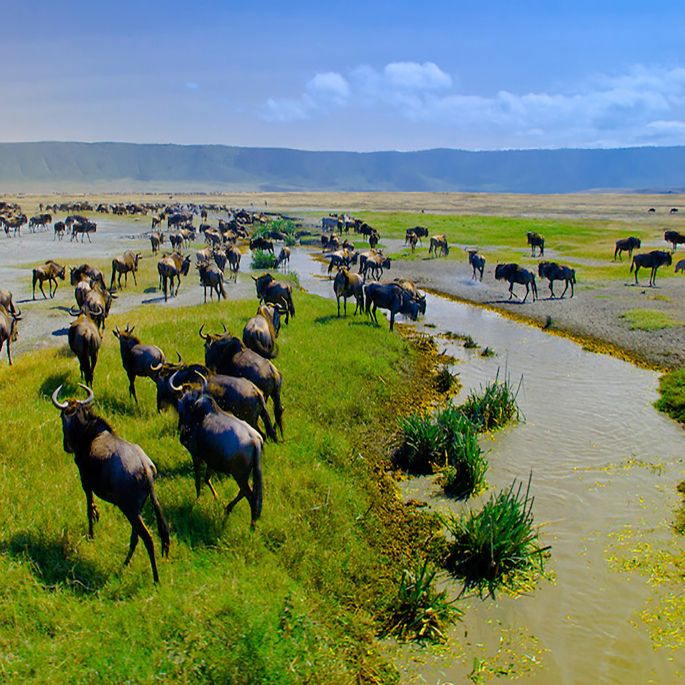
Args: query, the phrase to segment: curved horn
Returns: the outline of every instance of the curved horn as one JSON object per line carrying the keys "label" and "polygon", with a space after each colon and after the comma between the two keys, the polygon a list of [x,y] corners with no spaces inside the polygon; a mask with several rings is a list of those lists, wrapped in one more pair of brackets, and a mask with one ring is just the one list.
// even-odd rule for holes
{"label": "curved horn", "polygon": [[75,310],[74,312],[74,305],[72,305],[72,306],[69,310],[69,314],[72,316],[77,316],[82,312],[81,308],[77,308],[76,312]]}
{"label": "curved horn", "polygon": [[179,352],[177,351],[176,350],[177,357],[178,355],[178,360],[177,364],[179,365],[183,364],[183,361],[181,356]]}
{"label": "curved horn", "polygon": [[21,319],[22,314],[20,309],[17,306],[16,311],[13,315],[13,318],[17,320]]}
{"label": "curved horn", "polygon": [[222,322],[222,325],[224,330],[224,334],[226,334],[228,332],[226,327],[225,323]]}
{"label": "curved horn", "polygon": [[169,379],[169,385],[172,389],[173,391],[178,392],[182,392],[182,388],[181,386],[177,386],[174,384],[174,380],[178,372],[177,370]]}
{"label": "curved horn", "polygon": [[207,340],[209,339],[209,335],[203,335],[203,331],[202,333],[205,324],[202,324],[201,328],[199,330],[199,334],[202,339]]}
{"label": "curved horn", "polygon": [[66,409],[68,405],[67,401],[60,403],[58,400],[58,396],[63,386],[61,384],[53,393],[51,397],[54,406],[59,409],[62,410]]}
{"label": "curved horn", "polygon": [[150,366],[150,371],[155,372],[157,372],[161,370],[164,364],[163,362],[158,363],[160,364]]}
{"label": "curved horn", "polygon": [[83,384],[79,383],[79,386],[86,390],[89,396],[84,400],[77,400],[77,404],[81,406],[88,406],[93,403],[94,399],[94,394],[91,388]]}

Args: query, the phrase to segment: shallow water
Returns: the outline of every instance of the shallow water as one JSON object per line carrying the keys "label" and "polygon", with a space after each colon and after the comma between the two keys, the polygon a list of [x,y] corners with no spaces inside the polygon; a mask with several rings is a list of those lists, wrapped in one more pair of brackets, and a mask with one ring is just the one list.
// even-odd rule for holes
{"label": "shallow water", "polygon": [[[617,546],[617,536],[627,531],[654,547],[682,544],[669,527],[678,498],[675,487],[685,476],[682,458],[685,438],[680,426],[655,410],[652,403],[657,399],[658,374],[608,356],[587,352],[574,342],[507,319],[493,312],[428,294],[426,316],[416,327],[435,336],[448,331],[472,336],[482,348],[490,347],[497,355],[487,359],[455,342],[440,339],[440,346],[459,360],[451,370],[459,375],[464,388],[456,401],[505,372],[516,383],[522,378],[518,401],[526,420],[482,441],[491,466],[487,476],[491,491],[510,486],[514,480],[526,482],[531,472],[535,522],[542,525],[541,542],[552,547],[549,566],[556,580],[542,581],[532,595],[516,598],[470,599],[463,623],[454,630],[455,641],[440,653],[402,651],[405,682],[465,682],[474,665],[474,655],[493,665],[528,665],[527,678],[535,683],[646,682],[671,683],[685,667],[685,653],[656,648],[640,615],[658,595],[643,575],[616,570],[609,557],[624,556]],[[332,298],[332,282],[319,276],[326,270],[298,250],[292,265],[306,290]],[[439,511],[457,511],[465,506],[445,499],[429,478],[403,483],[403,496],[426,500]],[[467,506],[479,508],[482,500],[475,498]],[[666,586],[660,592],[683,591]],[[450,583],[455,594],[460,586]]]}

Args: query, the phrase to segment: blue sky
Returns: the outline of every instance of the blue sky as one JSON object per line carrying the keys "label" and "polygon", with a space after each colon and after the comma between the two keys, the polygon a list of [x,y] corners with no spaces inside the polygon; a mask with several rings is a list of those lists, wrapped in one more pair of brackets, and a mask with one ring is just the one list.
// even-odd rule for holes
{"label": "blue sky", "polygon": [[685,144],[685,4],[662,0],[526,1],[427,1],[404,6],[388,0],[327,2],[218,1],[102,0],[1,0],[3,20],[0,24],[0,141],[77,140],[284,147],[312,150],[415,150],[442,147],[474,150],[577,147],[614,147]]}

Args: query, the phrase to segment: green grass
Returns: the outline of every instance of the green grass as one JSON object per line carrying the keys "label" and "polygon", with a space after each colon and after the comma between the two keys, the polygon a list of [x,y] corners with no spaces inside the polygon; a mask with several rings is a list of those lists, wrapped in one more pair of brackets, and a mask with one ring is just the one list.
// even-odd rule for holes
{"label": "green grass", "polygon": [[267,251],[256,250],[252,254],[251,263],[250,265],[252,269],[272,269],[276,267],[277,258],[275,254]]}
{"label": "green grass", "polygon": [[547,549],[540,546],[532,512],[534,498],[530,496],[530,478],[526,491],[522,493],[522,483],[516,489],[516,481],[510,488],[492,494],[479,512],[470,511],[457,517],[449,515],[444,522],[453,539],[449,544],[449,553],[446,564],[448,569],[457,577],[463,580],[463,592],[475,592],[481,596],[488,594],[494,597],[496,591],[500,589],[515,590],[521,578],[540,575],[544,572],[544,560]]}
{"label": "green grass", "polygon": [[[373,641],[406,558],[437,529],[434,516],[406,511],[381,475],[387,471],[381,446],[395,408],[415,391],[416,348],[401,337],[368,325],[337,319],[330,302],[297,293],[297,319],[281,329],[278,367],[284,373],[285,441],[265,446],[263,468],[265,485],[264,508],[255,533],[250,532],[249,507],[240,503],[227,519],[206,488],[196,501],[190,457],[178,440],[175,415],[156,413],[154,385],[147,379],[137,379],[139,406],[131,401],[112,328],[132,324],[144,342],[158,344],[171,357],[178,349],[186,362],[203,362],[203,346],[197,332],[202,322],[210,332],[228,329],[238,335],[254,311],[254,301],[225,301],[187,309],[146,306],[109,319],[95,375],[96,409],[122,437],[140,444],[158,467],[157,493],[172,530],[170,559],[158,559],[161,587],[154,587],[145,549],[140,545],[128,567],[122,566],[131,530],[120,511],[102,501],[94,540],[88,540],[85,501],[73,457],[63,451],[59,414],[49,400],[53,389],[63,383],[63,396],[80,393],[77,361],[61,349],[27,354],[0,368],[3,430],[0,434],[0,570],[0,644],[4,682],[163,682],[300,683],[395,682],[397,675],[378,654]],[[227,476],[214,483],[224,504],[236,494],[236,484]],[[154,516],[149,505],[143,512],[159,552]]]}
{"label": "green grass", "polygon": [[646,309],[632,309],[619,316],[628,324],[631,330],[653,331],[660,330],[682,326],[683,322],[677,320],[667,313]]}
{"label": "green grass", "polygon": [[679,422],[685,424],[685,369],[680,369],[663,374],[660,378],[659,383],[660,399],[656,401],[655,406],[658,410],[668,414],[670,417]]}

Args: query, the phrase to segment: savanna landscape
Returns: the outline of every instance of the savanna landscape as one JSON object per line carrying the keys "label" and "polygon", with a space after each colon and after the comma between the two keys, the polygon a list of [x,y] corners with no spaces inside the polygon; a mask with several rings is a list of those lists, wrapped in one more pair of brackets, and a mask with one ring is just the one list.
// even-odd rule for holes
{"label": "savanna landscape", "polygon": [[[252,278],[262,272],[246,239],[238,240],[243,262],[235,283],[225,280],[226,299],[203,301],[194,255],[206,246],[201,232],[180,251],[193,257],[176,297],[165,300],[149,239],[152,213],[124,216],[84,211],[99,227],[89,240],[54,239],[52,231],[0,236],[0,286],[11,290],[21,313],[10,367],[4,347],[0,361],[4,414],[1,448],[0,671],[7,682],[154,682],[306,683],[495,682],[519,678],[539,682],[582,682],[595,667],[617,678],[631,672],[632,630],[659,656],[639,673],[664,678],[680,671],[683,557],[677,484],[683,467],[670,453],[684,419],[685,277],[674,270],[685,248],[677,247],[651,287],[647,268],[635,279],[628,254],[614,260],[616,240],[636,236],[642,251],[673,251],[663,232],[685,230],[684,196],[633,194],[533,195],[438,193],[245,193],[208,195],[17,195],[0,197],[32,217],[48,205],[87,200],[91,206],[134,203],[209,209],[206,223],[213,227],[235,207],[265,215],[260,231],[276,226],[299,256],[287,268],[267,270],[292,289],[295,313],[280,329],[275,365],[283,376],[284,427],[278,441],[263,442],[264,506],[253,530],[246,500],[227,514],[224,507],[239,491],[231,475],[214,475],[218,501],[197,475],[175,411],[158,412],[155,383],[137,379],[137,402],[131,397],[114,330],[133,326],[142,342],[159,346],[169,360],[205,364],[203,333],[240,335],[259,304]],[[157,468],[155,490],[170,530],[169,557],[164,559],[153,508],[145,505],[142,518],[153,537],[161,582],[155,584],[143,544],[124,566],[131,528],[118,507],[100,500],[93,540],[88,537],[88,511],[78,469],[64,449],[60,413],[51,399],[60,385],[62,398],[86,398],[77,361],[67,343],[74,297],[68,269],[53,298],[32,293],[31,271],[50,258],[70,268],[85,263],[102,270],[109,286],[112,259],[126,250],[141,253],[136,282],[117,289],[103,335],[92,385],[96,410],[118,435],[141,446]],[[572,375],[575,361],[592,369],[606,358],[607,369],[652,385],[638,400],[656,428],[669,433],[667,453],[629,445],[586,464],[578,455],[587,435],[578,436],[571,477],[592,482],[577,500],[592,507],[629,472],[636,480],[614,496],[632,508],[602,512],[627,527],[609,532],[592,552],[599,530],[574,529],[585,551],[565,547],[553,513],[578,493],[539,484],[556,445],[539,447],[538,433],[523,450],[539,451],[539,462],[502,469],[497,445],[505,444],[522,465],[530,454],[516,452],[515,433],[544,422],[526,405],[539,377],[545,387]],[[564,556],[583,556],[603,568],[596,586],[612,585],[626,572],[644,589],[617,627],[586,628],[619,635],[606,663],[568,666],[561,657],[576,633],[562,630],[553,638],[537,633],[532,608],[504,626],[508,598],[518,606],[564,582]],[[417,324],[400,315],[394,331],[363,314],[337,316],[328,256],[321,248],[321,219],[344,212],[377,230],[380,247],[392,263],[380,280],[409,279],[429,298]],[[495,279],[495,266],[506,261],[532,270],[537,278],[538,298],[509,297],[508,283]],[[557,282],[553,298],[537,267],[544,258],[575,269],[574,297]],[[569,379],[577,394],[555,398],[560,415],[593,394],[592,381],[608,386],[590,371]],[[628,434],[640,424],[621,403],[622,379],[615,390],[617,411],[606,419]],[[491,348],[485,327],[493,317],[511,327],[512,357],[502,341]],[[658,534],[645,538],[639,526],[643,508],[659,521]],[[419,225],[429,232],[413,252],[405,242],[406,231]],[[444,234],[450,250],[443,256],[429,255],[430,236]],[[545,237],[544,256],[533,256],[525,238],[530,231]],[[470,248],[486,259],[482,282],[467,261]],[[529,356],[531,380],[509,376],[518,360]],[[369,249],[366,238],[352,229],[341,234],[359,251]],[[446,323],[434,311],[469,304]],[[544,354],[538,351],[553,337],[563,346]],[[482,618],[499,601],[504,614]],[[588,587],[585,603],[593,602],[599,587]],[[588,450],[603,441],[599,428]],[[569,518],[583,519],[581,506]]]}

